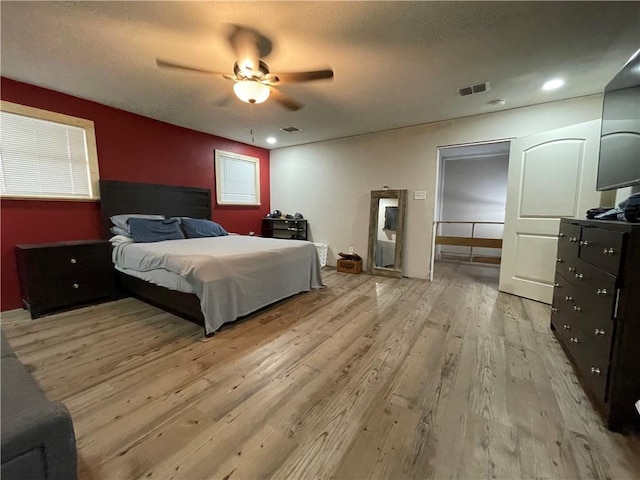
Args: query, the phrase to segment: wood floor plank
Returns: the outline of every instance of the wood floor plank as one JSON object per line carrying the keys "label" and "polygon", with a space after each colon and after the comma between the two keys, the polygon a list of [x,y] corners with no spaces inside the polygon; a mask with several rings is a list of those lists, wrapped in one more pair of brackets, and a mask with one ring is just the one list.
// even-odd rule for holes
{"label": "wood floor plank", "polygon": [[549,330],[549,306],[497,292],[498,268],[485,265],[438,262],[434,282],[337,273],[334,269],[322,269],[326,288],[291,297],[225,327],[212,337],[204,339],[201,327],[130,298],[31,320],[25,311],[4,312],[0,323],[15,351],[51,399],[61,399],[70,409],[77,438],[80,480],[152,478],[185,479],[327,478],[332,479],[519,478],[640,479],[640,436],[610,433],[588,400],[560,346]]}

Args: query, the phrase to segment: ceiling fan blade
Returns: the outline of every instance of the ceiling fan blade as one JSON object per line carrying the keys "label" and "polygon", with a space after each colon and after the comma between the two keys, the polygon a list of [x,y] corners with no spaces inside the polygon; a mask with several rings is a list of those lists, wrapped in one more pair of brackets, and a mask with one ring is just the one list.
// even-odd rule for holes
{"label": "ceiling fan blade", "polygon": [[273,47],[272,41],[258,31],[250,27],[236,24],[228,24],[229,29],[228,40],[237,56],[238,53],[237,48],[241,46],[237,44],[239,36],[246,35],[255,45],[258,51],[258,56],[261,58],[267,57],[271,54]]}
{"label": "ceiling fan blade", "polygon": [[331,79],[334,77],[334,73],[332,69],[325,69],[323,70],[300,72],[276,73],[270,74],[267,78],[271,84],[276,84],[295,83],[327,79]]}
{"label": "ceiling fan blade", "polygon": [[229,42],[237,59],[237,63],[240,68],[252,72],[259,72],[259,58],[267,55],[271,52],[272,46],[271,41],[255,30],[241,25],[232,25],[232,29],[228,37]]}
{"label": "ceiling fan blade", "polygon": [[156,58],[156,63],[158,67],[163,68],[168,68],[187,71],[193,72],[210,74],[222,76],[226,78],[228,75],[221,72],[198,68],[180,64]]}
{"label": "ceiling fan blade", "polygon": [[291,111],[297,111],[304,107],[302,104],[294,100],[290,97],[284,94],[278,90],[272,87],[270,97],[276,102],[280,104]]}
{"label": "ceiling fan blade", "polygon": [[213,102],[213,106],[214,105],[221,108],[226,108],[234,98],[232,95],[228,94],[225,95],[217,99]]}

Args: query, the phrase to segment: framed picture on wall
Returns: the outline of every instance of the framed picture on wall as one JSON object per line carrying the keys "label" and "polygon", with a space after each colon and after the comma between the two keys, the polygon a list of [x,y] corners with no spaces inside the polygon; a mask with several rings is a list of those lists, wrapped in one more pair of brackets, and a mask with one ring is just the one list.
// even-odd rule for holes
{"label": "framed picture on wall", "polygon": [[260,162],[259,158],[219,150],[215,150],[215,159],[216,197],[218,205],[245,205],[260,206]]}

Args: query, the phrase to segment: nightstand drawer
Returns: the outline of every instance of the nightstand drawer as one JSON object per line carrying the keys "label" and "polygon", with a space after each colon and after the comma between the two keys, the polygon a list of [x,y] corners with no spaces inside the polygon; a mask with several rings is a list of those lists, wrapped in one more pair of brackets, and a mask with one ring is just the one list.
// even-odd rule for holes
{"label": "nightstand drawer", "polygon": [[73,274],[78,274],[95,271],[105,270],[113,268],[110,256],[111,248],[108,243],[94,245],[81,245],[70,247],[46,248],[42,249],[37,256],[37,263],[42,276],[48,278],[58,277],[62,275]]}
{"label": "nightstand drawer", "polygon": [[104,298],[116,297],[115,271],[111,261],[111,245],[105,240],[86,240],[32,245],[16,245],[16,252],[23,302],[30,312],[33,319],[60,309]]}
{"label": "nightstand drawer", "polygon": [[73,275],[67,275],[49,279],[44,281],[42,296],[43,303],[49,307],[54,307],[84,303],[96,299],[114,295],[115,277],[113,271],[105,270],[107,271],[95,272]]}

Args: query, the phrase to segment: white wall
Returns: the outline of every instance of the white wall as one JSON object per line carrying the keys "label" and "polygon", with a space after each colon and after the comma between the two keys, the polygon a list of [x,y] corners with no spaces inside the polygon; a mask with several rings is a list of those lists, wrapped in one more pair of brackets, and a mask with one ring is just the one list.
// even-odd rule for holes
{"label": "white wall", "polygon": [[[504,222],[507,188],[508,156],[495,156],[497,157],[454,159],[448,159],[442,162],[443,166],[441,221],[468,222],[472,221],[481,222]],[[472,228],[470,224],[443,224],[440,228],[440,235],[470,237]],[[474,236],[484,238],[502,238],[503,230],[502,225],[482,225],[476,225]],[[443,253],[461,253],[465,255],[469,255],[470,247],[443,246],[439,249]],[[474,254],[500,256],[500,249],[474,248]]]}
{"label": "white wall", "polygon": [[[366,256],[368,232],[370,191],[382,189],[383,185],[388,185],[390,189],[409,189],[404,256],[404,274],[411,277],[428,278],[437,168],[437,148],[443,146],[513,138],[600,118],[602,106],[602,95],[580,98],[454,120],[343,139],[273,150],[270,157],[271,189],[271,206],[282,210],[302,212],[308,220],[311,240],[329,244],[328,265],[335,265],[337,253],[351,246],[362,256]],[[413,190],[427,190],[427,200],[413,200]]]}

